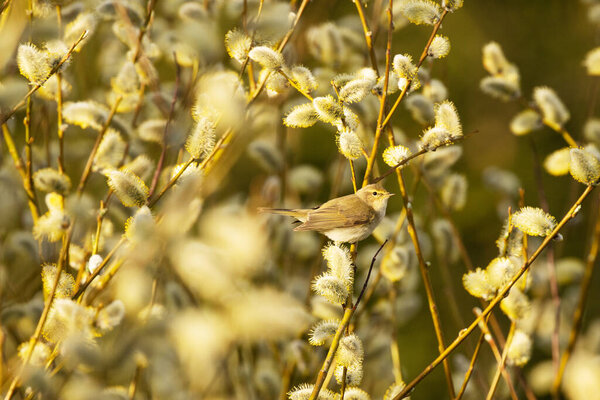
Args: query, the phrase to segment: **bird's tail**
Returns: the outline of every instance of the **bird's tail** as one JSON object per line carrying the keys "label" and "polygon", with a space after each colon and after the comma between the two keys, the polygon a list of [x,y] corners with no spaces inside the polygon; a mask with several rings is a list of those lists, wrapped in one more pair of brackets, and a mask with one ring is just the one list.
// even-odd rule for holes
{"label": "bird's tail", "polygon": [[297,209],[283,209],[269,208],[261,207],[257,209],[259,213],[269,213],[281,215],[290,216],[295,218],[300,221],[304,221],[306,218],[307,210]]}

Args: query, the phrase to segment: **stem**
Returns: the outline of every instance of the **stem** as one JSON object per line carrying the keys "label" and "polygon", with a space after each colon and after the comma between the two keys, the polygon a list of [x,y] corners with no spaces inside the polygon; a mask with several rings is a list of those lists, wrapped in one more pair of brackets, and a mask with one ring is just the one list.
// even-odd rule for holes
{"label": "stem", "polygon": [[594,187],[590,185],[584,191],[549,235],[544,240],[528,260],[525,261],[519,271],[507,285],[506,287],[499,292],[485,309],[475,319],[470,326],[460,332],[453,342],[414,379],[392,400],[398,400],[407,396],[414,388],[421,381],[436,367],[441,363],[471,334],[477,327],[480,322],[491,313],[495,306],[498,305],[512,287],[527,270],[569,220],[573,218],[577,213],[582,203],[592,191]]}
{"label": "stem", "polygon": [[9,153],[13,159],[14,164],[22,179],[24,188],[32,216],[33,222],[35,223],[39,217],[39,209],[30,179],[31,176],[27,174],[26,170],[16,148],[13,138],[6,124],[2,125],[3,136]]}
{"label": "stem", "polygon": [[562,126],[558,125],[553,122],[546,119],[543,119],[543,124],[560,134],[567,144],[571,147],[578,147],[577,143],[569,133],[569,132],[565,130]]}
{"label": "stem", "polygon": [[168,146],[167,143],[167,137],[169,125],[171,120],[172,120],[179,90],[180,80],[180,67],[177,61],[177,57],[175,51],[173,54],[176,71],[175,87],[168,115],[163,132],[161,143],[161,152],[153,178],[149,192],[149,197],[152,196],[156,189],[158,182],[163,166]]}
{"label": "stem", "polygon": [[64,133],[62,113],[63,104],[62,91],[62,75],[59,71],[56,75],[57,79],[57,94],[56,98],[57,104],[57,132],[59,149],[58,164],[58,168],[61,173],[64,173]]}
{"label": "stem", "polygon": [[[368,24],[365,17],[363,8],[361,0],[352,0],[356,7],[363,30],[366,44],[368,49],[372,68],[379,74],[375,53],[372,43],[372,39],[373,35],[372,31],[369,29]],[[392,7],[390,4],[390,8]]]}
{"label": "stem", "polygon": [[582,326],[583,317],[591,283],[595,265],[598,255],[600,244],[600,210],[597,216],[592,243],[587,257],[585,270],[581,285],[577,306],[573,315],[573,320],[567,346],[562,355],[558,371],[552,386],[552,392],[558,394],[566,366],[573,351]]}
{"label": "stem", "polygon": [[[487,320],[483,320],[481,324],[481,329],[485,339],[488,343],[496,361],[499,366],[501,365],[502,356],[496,343],[488,327]],[[513,400],[518,400],[511,378],[502,364],[501,372],[506,382],[510,392]],[[477,316],[481,312],[480,309],[475,309],[475,313]]]}
{"label": "stem", "polygon": [[116,100],[111,109],[106,121],[103,126],[97,137],[93,147],[87,161],[83,172],[78,185],[77,192],[78,197],[81,196],[85,188],[88,179],[91,172],[92,167],[96,153],[104,135],[108,128],[115,114],[122,99],[122,96],[119,96]]}
{"label": "stem", "polygon": [[[373,144],[370,156],[369,156],[363,180],[362,186],[367,185],[369,181],[375,161],[381,134],[385,125],[382,121],[385,113],[388,87],[389,83],[390,64],[391,56],[391,48],[393,25],[393,18],[392,14],[393,0],[390,0],[387,11],[388,17],[388,31],[386,49],[386,58],[383,91],[379,97],[380,101],[380,106],[376,126]],[[367,45],[372,50],[369,36],[365,30],[365,37],[368,38]],[[358,9],[360,10],[358,4],[362,0],[355,0]],[[376,64],[374,57],[374,52],[372,58],[372,62]],[[362,18],[364,21],[364,14]]]}
{"label": "stem", "polygon": [[326,376],[331,366],[341,338],[352,316],[354,309],[350,307],[345,309],[345,311],[342,319],[334,336],[325,360],[319,372],[312,392],[310,396],[309,400],[314,400],[318,398],[318,395],[323,385]]}
{"label": "stem", "polygon": [[474,366],[483,342],[484,338],[484,333],[482,332],[479,338],[469,365],[464,378],[463,383],[457,395],[454,400],[460,400],[464,394],[471,377],[474,370]]}
{"label": "stem", "polygon": [[33,354],[34,349],[38,342],[42,334],[44,326],[55,298],[61,275],[64,269],[68,255],[68,250],[73,231],[73,225],[71,225],[67,234],[63,239],[63,241],[57,267],[57,274],[48,299],[47,300],[33,335],[30,339],[28,348],[21,366],[18,372],[13,379],[3,400],[10,400],[14,394],[14,393]]}
{"label": "stem", "polygon": [[[513,320],[511,324],[510,330],[507,339],[501,358],[498,360],[496,372],[492,381],[486,400],[492,400],[498,384],[500,377],[502,373],[506,374],[507,373],[505,368],[506,360],[508,353],[509,348],[513,338],[516,326]],[[516,395],[512,397],[517,400]],[[513,393],[514,389],[513,387],[511,394]]]}
{"label": "stem", "polygon": [[[445,346],[441,323],[429,275],[429,268],[424,259],[421,248],[414,220],[411,201],[409,200],[404,180],[400,170],[396,170],[396,172],[408,224],[408,231],[412,241],[419,263],[419,267],[425,289],[430,312],[438,344],[439,354],[443,354]],[[450,366],[448,361],[444,359],[443,364],[449,394],[451,398],[455,398],[455,393]],[[388,131],[388,139],[391,146],[395,145],[395,140],[391,131]]]}
{"label": "stem", "polygon": [[126,241],[125,236],[123,236],[106,256],[98,267],[89,277],[85,283],[83,283],[76,293],[72,297],[73,300],[77,300],[85,291],[91,283],[103,270],[113,256],[116,252]]}

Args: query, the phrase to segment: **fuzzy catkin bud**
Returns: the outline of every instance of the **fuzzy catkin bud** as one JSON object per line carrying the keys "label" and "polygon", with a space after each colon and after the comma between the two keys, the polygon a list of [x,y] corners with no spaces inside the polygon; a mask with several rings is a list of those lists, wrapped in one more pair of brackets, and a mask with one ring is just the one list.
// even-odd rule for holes
{"label": "fuzzy catkin bud", "polygon": [[435,249],[438,257],[448,260],[451,263],[457,261],[459,254],[458,248],[451,224],[445,219],[436,219],[431,226],[431,230],[434,241]]}
{"label": "fuzzy catkin bud", "polygon": [[412,57],[407,54],[398,54],[394,56],[392,65],[394,73],[400,78],[404,78],[410,80],[414,78],[417,74],[417,67],[413,64]]}
{"label": "fuzzy catkin bud", "polygon": [[137,129],[138,135],[141,139],[145,141],[157,143],[161,143],[163,138],[166,124],[166,119],[150,119],[143,122],[139,125]]}
{"label": "fuzzy catkin bud", "polygon": [[554,217],[544,211],[540,208],[536,208],[527,206],[512,214],[512,221],[513,225],[528,235],[533,236],[548,236],[556,226],[556,221]]}
{"label": "fuzzy catkin bud", "polygon": [[553,89],[543,86],[545,87],[535,87],[533,93],[533,98],[537,106],[540,110],[545,120],[556,125],[561,126],[569,120],[570,116],[569,112],[556,93]]}
{"label": "fuzzy catkin bud", "polygon": [[500,45],[495,42],[488,42],[483,48],[483,65],[487,72],[493,75],[498,75],[503,73],[510,65],[505,56]]}
{"label": "fuzzy catkin bud", "polygon": [[313,290],[318,294],[324,297],[333,304],[344,304],[349,294],[348,286],[344,281],[327,273],[325,273],[317,278],[313,284]]}
{"label": "fuzzy catkin bud", "polygon": [[328,123],[332,123],[337,120],[343,117],[344,114],[342,106],[331,96],[329,95],[322,97],[317,97],[313,99],[313,105],[319,119],[324,122]]}
{"label": "fuzzy catkin bud", "polygon": [[395,246],[393,250],[386,253],[381,263],[381,271],[384,277],[391,282],[397,282],[404,278],[416,259],[416,256],[413,250],[406,246]]}
{"label": "fuzzy catkin bud", "polygon": [[108,332],[121,323],[124,317],[125,313],[125,306],[121,300],[115,300],[99,311],[96,317],[95,323],[98,328],[104,332]]}
{"label": "fuzzy catkin bud", "polygon": [[66,25],[64,29],[63,40],[66,44],[71,44],[78,40],[84,31],[86,31],[86,35],[73,51],[77,52],[80,51],[85,43],[90,39],[97,25],[98,20],[95,13],[87,12],[82,12],[72,21]]}
{"label": "fuzzy catkin bud", "polygon": [[19,45],[17,52],[17,63],[20,73],[29,80],[32,84],[43,82],[50,74],[52,67],[51,61],[49,55],[45,52],[39,49],[31,43]]}
{"label": "fuzzy catkin bud", "polygon": [[532,346],[532,340],[530,336],[526,333],[518,329],[514,333],[511,341],[508,348],[507,357],[507,362],[509,365],[524,366],[529,360],[531,356]]}
{"label": "fuzzy catkin bud", "polygon": [[406,386],[404,382],[401,381],[399,382],[394,383],[388,387],[384,395],[383,400],[391,400],[395,399],[396,396],[400,394],[405,387]]}
{"label": "fuzzy catkin bud", "polygon": [[193,159],[198,160],[207,155],[212,151],[215,145],[215,125],[210,119],[203,117],[198,119],[194,127],[192,132],[188,137],[185,144],[186,149]]}
{"label": "fuzzy catkin bud", "polygon": [[442,12],[440,6],[432,0],[406,0],[400,4],[400,10],[409,21],[417,25],[423,24],[432,25],[438,22]]}
{"label": "fuzzy catkin bud", "polygon": [[228,55],[232,58],[242,63],[247,57],[251,47],[252,41],[250,37],[242,31],[234,29],[227,32],[225,36],[225,44]]}
{"label": "fuzzy catkin bud", "polygon": [[104,172],[108,179],[108,184],[115,193],[123,205],[127,207],[137,206],[140,207],[146,203],[149,192],[149,190],[145,183],[137,176],[128,170],[111,170],[111,171]]}
{"label": "fuzzy catkin bud", "polygon": [[[29,364],[39,367],[43,367],[47,364],[52,352],[51,348],[45,343],[37,341],[32,353],[29,359]],[[17,349],[18,355],[24,362],[31,347],[31,341],[27,341],[22,343],[21,343]]]}
{"label": "fuzzy catkin bud", "polygon": [[600,75],[600,46],[587,53],[584,62],[584,66],[586,67],[588,75],[595,76]]}
{"label": "fuzzy catkin bud", "polygon": [[600,161],[591,153],[583,149],[575,148],[570,148],[570,158],[569,171],[572,177],[579,182],[588,185],[596,185],[600,177]]}
{"label": "fuzzy catkin bud", "polygon": [[596,118],[590,118],[585,124],[583,129],[584,133],[584,137],[588,140],[596,143],[600,143],[600,119]]}
{"label": "fuzzy catkin bud", "polygon": [[[345,379],[347,387],[344,398],[348,400],[357,400],[370,399],[367,393],[356,387],[361,384],[363,377],[363,368],[362,363],[357,363],[346,368],[346,374]],[[338,364],[334,373],[337,382],[340,385],[343,379],[344,366]]]}
{"label": "fuzzy catkin bud", "polygon": [[303,92],[309,93],[318,88],[318,84],[314,76],[310,70],[306,67],[297,65],[292,68],[291,73],[292,78],[298,85]]}
{"label": "fuzzy catkin bud", "polygon": [[338,328],[340,321],[338,320],[329,320],[327,321],[320,321],[313,327],[309,333],[309,343],[314,346],[320,346],[324,344],[327,339],[334,336]]}
{"label": "fuzzy catkin bud", "polygon": [[336,360],[338,364],[348,367],[352,366],[354,364],[360,363],[363,361],[364,353],[362,341],[360,339],[356,334],[352,333],[352,334],[346,336],[341,339],[339,345],[336,355]]}
{"label": "fuzzy catkin bud", "polygon": [[134,63],[130,61],[126,61],[122,66],[117,75],[117,76],[111,79],[111,85],[113,89],[116,93],[124,94],[124,95],[136,93],[140,86],[140,80]]}
{"label": "fuzzy catkin bud", "polygon": [[518,271],[518,267],[512,262],[510,258],[506,257],[497,257],[492,260],[489,264],[486,269],[489,284],[497,290],[503,289],[506,284],[511,280]]}
{"label": "fuzzy catkin bud", "polygon": [[94,168],[97,170],[113,169],[117,167],[124,157],[127,145],[125,141],[121,137],[121,136],[116,130],[109,128],[103,137],[101,141],[94,159]]}
{"label": "fuzzy catkin bud", "polygon": [[524,110],[516,115],[512,120],[510,124],[510,129],[513,134],[519,136],[527,134],[542,127],[542,119],[540,115],[534,110]]}
{"label": "fuzzy catkin bud", "polygon": [[487,300],[492,299],[495,293],[495,288],[490,284],[488,276],[486,271],[479,268],[464,275],[463,276],[462,281],[463,285],[467,292],[473,296]]}
{"label": "fuzzy catkin bud", "polygon": [[[62,270],[55,294],[55,298],[69,298],[74,294],[75,281],[72,275]],[[42,278],[44,298],[48,299],[54,286],[57,276],[58,269],[56,264],[45,264],[42,268]]]}
{"label": "fuzzy catkin bud", "polygon": [[421,149],[434,149],[451,140],[451,136],[449,132],[443,127],[434,126],[426,130],[423,135],[420,139],[420,143],[419,145]]}
{"label": "fuzzy catkin bud", "polygon": [[517,82],[514,81],[503,76],[489,76],[483,78],[480,82],[480,89],[486,94],[490,96],[506,102],[512,100],[520,95],[520,88]]}
{"label": "fuzzy catkin bud", "polygon": [[153,164],[149,157],[145,154],[141,154],[123,166],[123,169],[126,169],[132,172],[143,180],[145,180],[149,178],[153,172]]}
{"label": "fuzzy catkin bud", "polygon": [[520,291],[517,287],[512,287],[508,295],[502,300],[500,306],[502,311],[513,321],[517,321],[521,320],[526,317],[531,307],[530,301],[524,293]]}
{"label": "fuzzy catkin bud", "polygon": [[570,169],[571,156],[569,147],[565,147],[555,151],[548,155],[545,159],[543,165],[545,170],[550,174],[556,176],[560,176],[565,175],[569,173]]}
{"label": "fuzzy catkin bud", "polygon": [[149,208],[147,206],[143,206],[138,209],[134,215],[128,218],[125,224],[125,235],[130,242],[135,243],[139,243],[151,236],[154,230],[156,223]]}
{"label": "fuzzy catkin bud", "polygon": [[449,54],[451,48],[450,41],[448,38],[442,35],[436,35],[433,40],[428,50],[428,56],[439,59],[445,57]]}
{"label": "fuzzy catkin bud", "polygon": [[283,55],[279,52],[269,47],[265,46],[258,46],[249,51],[248,55],[250,59],[260,64],[263,68],[271,70],[275,70],[280,68],[284,66],[284,62]]}
{"label": "fuzzy catkin bud", "polygon": [[415,93],[410,95],[406,99],[405,104],[406,108],[410,111],[412,117],[419,123],[426,126],[431,124],[435,121],[434,102],[424,95],[419,93]]}
{"label": "fuzzy catkin bud", "polygon": [[[304,383],[297,386],[287,393],[289,400],[308,400],[310,397],[313,390],[314,386],[313,384],[308,384]],[[326,388],[322,388],[319,393],[318,400],[338,400],[338,394]]]}
{"label": "fuzzy catkin bud", "polygon": [[467,180],[465,176],[458,174],[452,174],[447,176],[440,191],[441,199],[445,206],[451,210],[461,210],[466,205],[467,187]]}
{"label": "fuzzy catkin bud", "polygon": [[463,6],[463,0],[443,0],[442,3],[442,7],[448,11],[453,12],[457,10]]}
{"label": "fuzzy catkin bud", "polygon": [[44,168],[37,171],[33,174],[33,179],[36,189],[45,192],[55,192],[64,195],[70,190],[71,186],[70,178],[66,175],[52,168]]}
{"label": "fuzzy catkin bud", "polygon": [[445,85],[439,80],[435,79],[432,79],[424,85],[422,91],[423,95],[433,102],[438,103],[443,101],[447,99],[448,95],[448,91]]}
{"label": "fuzzy catkin bud", "polygon": [[364,79],[354,79],[345,84],[339,91],[339,98],[342,102],[347,103],[354,103],[359,102],[365,98],[369,94],[371,89],[373,85],[372,81]]}
{"label": "fuzzy catkin bud", "polygon": [[444,128],[449,132],[452,139],[456,139],[462,137],[462,128],[458,114],[455,105],[450,100],[446,100],[441,103],[437,104],[434,109],[435,113],[435,125]]}
{"label": "fuzzy catkin bud", "polygon": [[306,103],[295,107],[291,110],[283,120],[283,122],[286,126],[299,128],[304,127],[309,127],[315,124],[319,119],[318,115],[312,103]]}
{"label": "fuzzy catkin bud", "polygon": [[343,129],[337,137],[337,142],[339,151],[344,155],[347,159],[352,160],[359,158],[362,154],[363,145],[360,139],[357,134],[353,131],[347,129]]}
{"label": "fuzzy catkin bud", "polygon": [[68,123],[79,126],[84,129],[89,127],[100,130],[107,120],[110,111],[104,106],[94,101],[88,100],[90,101],[66,102],[63,106],[63,114],[64,120]]}
{"label": "fuzzy catkin bud", "polygon": [[330,274],[344,281],[347,286],[351,287],[353,279],[353,269],[351,256],[348,248],[341,245],[333,244],[329,244],[322,249],[323,257],[327,262],[327,264]]}
{"label": "fuzzy catkin bud", "polygon": [[402,162],[406,160],[411,154],[410,148],[400,145],[395,146],[391,146],[385,149],[382,156],[384,161],[388,166],[393,167]]}

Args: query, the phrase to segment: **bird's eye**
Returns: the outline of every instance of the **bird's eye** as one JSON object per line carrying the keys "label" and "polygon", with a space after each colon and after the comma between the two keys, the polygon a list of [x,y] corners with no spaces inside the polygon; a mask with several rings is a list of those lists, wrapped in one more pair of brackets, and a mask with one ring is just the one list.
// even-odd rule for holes
{"label": "bird's eye", "polygon": [[375,191],[373,192],[372,193],[373,196],[377,196],[379,194]]}

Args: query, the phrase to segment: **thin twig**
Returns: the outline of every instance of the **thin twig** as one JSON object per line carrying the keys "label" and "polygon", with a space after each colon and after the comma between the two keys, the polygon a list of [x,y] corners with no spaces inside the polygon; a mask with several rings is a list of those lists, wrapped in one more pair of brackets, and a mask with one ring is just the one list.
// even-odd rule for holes
{"label": "thin twig", "polygon": [[102,128],[98,134],[95,142],[91,151],[89,155],[77,188],[77,195],[81,196],[84,190],[92,168],[94,160],[96,154],[103,137],[107,130],[115,114],[122,99],[122,96],[119,96],[115,101],[105,122]]}
{"label": "thin twig", "polygon": [[470,362],[469,366],[465,374],[462,385],[457,395],[454,400],[460,400],[464,394],[473,372],[475,363],[479,355],[479,351],[484,340],[484,333],[482,332],[479,338],[476,346],[472,356]]}
{"label": "thin twig", "polygon": [[[389,77],[391,64],[391,51],[393,24],[393,17],[392,12],[393,4],[393,0],[390,0],[388,6],[387,12],[388,18],[388,31],[386,47],[385,71],[383,89],[381,95],[379,96],[380,104],[373,144],[370,156],[369,156],[363,180],[362,186],[368,184],[372,171],[378,149],[379,140],[385,124],[381,124],[386,111],[386,104],[389,81]],[[367,39],[367,45],[372,52],[372,45],[367,31],[365,29],[365,36]],[[358,6],[361,0],[354,0],[360,15],[361,6]],[[376,64],[373,51],[371,61]],[[361,18],[364,24],[364,14]],[[409,85],[404,88],[405,91]]]}
{"label": "thin twig", "polygon": [[77,291],[72,297],[73,300],[77,300],[81,296],[96,277],[100,274],[116,252],[126,241],[125,235],[123,236],[106,256],[101,263],[96,269],[88,278],[85,283],[83,283]]}
{"label": "thin twig", "polygon": [[6,124],[2,124],[3,137],[10,155],[13,159],[14,164],[22,179],[25,192],[33,221],[36,222],[39,217],[39,207],[36,200],[35,194],[32,190],[33,186],[29,184],[29,179],[23,162],[17,151],[13,138]]}
{"label": "thin twig", "polygon": [[[419,239],[414,220],[412,209],[412,204],[408,196],[401,170],[396,169],[397,178],[408,224],[408,232],[414,247],[418,262],[421,275],[425,289],[430,312],[438,344],[438,349],[441,355],[444,353],[445,345],[441,322],[437,307],[429,274],[429,268],[423,256]],[[449,363],[446,359],[442,360],[449,394],[451,398],[455,398],[455,391],[452,379],[452,375]],[[392,132],[388,130],[388,140],[391,146],[395,146],[395,140]]]}
{"label": "thin twig", "polygon": [[[500,379],[500,374],[506,374],[506,370],[505,366],[508,353],[514,334],[516,326],[514,320],[511,324],[509,333],[507,337],[506,344],[502,354],[500,360],[497,360],[497,368],[494,376],[488,393],[485,400],[492,400],[498,384]],[[514,400],[518,400],[516,394],[512,396]],[[514,388],[512,388],[511,394],[514,394]]]}
{"label": "thin twig", "polygon": [[[600,246],[600,208],[597,213],[593,237],[588,255],[586,261],[586,265],[584,275],[581,284],[577,306],[574,312],[572,324],[567,345],[561,357],[558,371],[552,386],[552,392],[558,394],[566,366],[573,351],[581,329],[586,303],[588,297],[594,269],[598,255]],[[600,204],[600,198],[598,203]]]}
{"label": "thin twig", "polygon": [[176,70],[175,86],[173,96],[172,98],[168,115],[163,132],[161,143],[161,152],[153,178],[149,192],[149,197],[153,195],[156,189],[158,182],[164,163],[168,146],[167,142],[168,128],[173,116],[178,95],[180,83],[180,67],[177,60],[177,56],[175,52],[173,52],[174,61]]}
{"label": "thin twig", "polygon": [[322,387],[330,368],[337,350],[342,335],[346,329],[353,314],[353,308],[346,308],[345,312],[334,336],[326,357],[317,377],[314,387],[309,400],[314,400],[318,398],[318,395]]}

